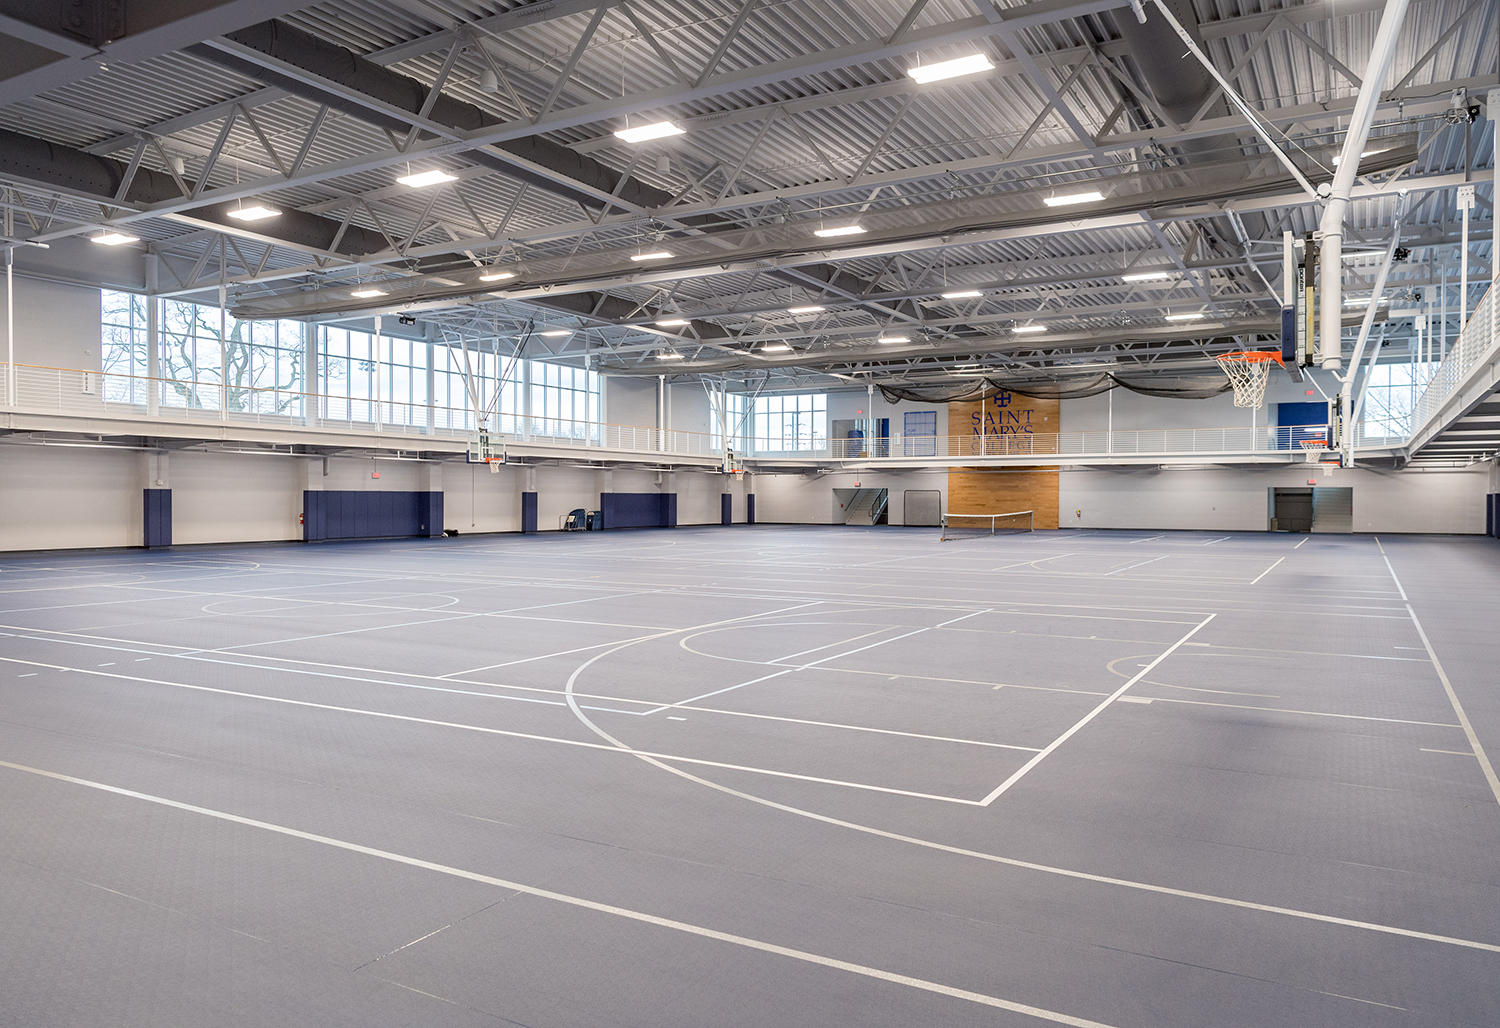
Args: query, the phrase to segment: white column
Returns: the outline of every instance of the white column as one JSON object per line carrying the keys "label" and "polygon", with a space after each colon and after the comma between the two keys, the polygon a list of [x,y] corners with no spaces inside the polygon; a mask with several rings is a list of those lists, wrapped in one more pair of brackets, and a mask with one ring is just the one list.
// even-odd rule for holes
{"label": "white column", "polygon": [[1341,367],[1341,249],[1343,225],[1360,160],[1378,105],[1383,84],[1395,53],[1398,35],[1408,6],[1408,0],[1387,0],[1365,72],[1363,83],[1352,114],[1331,188],[1331,197],[1321,219],[1322,239],[1320,288],[1322,305],[1317,359],[1323,368],[1337,370]]}
{"label": "white column", "polygon": [[[15,408],[17,397],[14,344],[14,304],[13,265],[15,248],[13,244],[8,244],[6,251],[6,337],[7,341],[6,368],[6,402],[9,407]],[[14,239],[13,209],[7,205],[4,215],[4,232],[7,238]],[[9,199],[8,191],[4,195]]]}
{"label": "white column", "polygon": [[221,237],[221,280],[218,288],[220,355],[220,420],[227,420],[228,408],[227,326],[227,288],[223,278],[223,243]]}
{"label": "white column", "polygon": [[426,345],[426,361],[425,374],[427,403],[426,414],[426,434],[433,434],[435,429],[435,387],[436,383],[435,372],[435,346],[429,339]]}
{"label": "white column", "polygon": [[[6,249],[6,316],[7,362],[6,389],[7,406],[15,408],[17,400],[17,391],[14,344],[14,297],[13,272],[14,246]],[[7,211],[7,221],[11,212]]]}
{"label": "white column", "polygon": [[144,255],[144,274],[146,293],[146,387],[147,391],[146,404],[147,416],[159,415],[160,388],[159,317],[160,301],[156,295],[159,284],[158,277],[159,257],[152,252]]}
{"label": "white column", "polygon": [[374,416],[375,430],[378,435],[382,430],[382,416],[381,409],[383,369],[382,364],[381,344],[382,320],[381,315],[375,315],[374,322],[373,354],[375,371],[374,386]]}

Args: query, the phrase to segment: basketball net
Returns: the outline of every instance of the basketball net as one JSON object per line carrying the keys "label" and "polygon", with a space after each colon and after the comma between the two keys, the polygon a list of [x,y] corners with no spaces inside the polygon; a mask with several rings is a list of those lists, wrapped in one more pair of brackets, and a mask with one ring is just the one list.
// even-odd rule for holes
{"label": "basketball net", "polygon": [[1258,408],[1263,405],[1271,361],[1281,366],[1282,362],[1279,354],[1272,352],[1251,352],[1226,353],[1215,358],[1232,385],[1234,394],[1234,405],[1238,407]]}

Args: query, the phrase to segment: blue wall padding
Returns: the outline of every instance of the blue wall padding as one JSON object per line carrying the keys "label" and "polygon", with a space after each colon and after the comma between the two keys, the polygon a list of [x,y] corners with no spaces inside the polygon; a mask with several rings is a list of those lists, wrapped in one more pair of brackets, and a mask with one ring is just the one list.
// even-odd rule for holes
{"label": "blue wall padding", "polygon": [[1490,536],[1500,536],[1500,493],[1486,495],[1486,534]]}
{"label": "blue wall padding", "polygon": [[755,497],[753,493],[746,496],[746,524],[755,524]]}
{"label": "blue wall padding", "polygon": [[1277,404],[1277,423],[1279,427],[1300,426],[1325,426],[1329,423],[1328,404],[1325,400],[1314,402],[1282,402]]}
{"label": "blue wall padding", "polygon": [[418,535],[424,535],[428,537],[442,537],[444,527],[444,494],[440,491],[420,491],[416,493],[418,508]]}
{"label": "blue wall padding", "polygon": [[600,508],[604,529],[648,527],[676,527],[676,493],[601,493]]}
{"label": "blue wall padding", "polygon": [[728,493],[721,493],[721,525],[732,525],[732,494]]}
{"label": "blue wall padding", "polygon": [[413,491],[304,491],[304,541],[421,536],[441,536],[443,527],[443,496],[441,492]]}
{"label": "blue wall padding", "polygon": [[521,492],[521,531],[528,534],[536,533],[538,529],[538,494],[534,492]]}
{"label": "blue wall padding", "polygon": [[144,513],[144,536],[143,543],[146,548],[165,547],[172,545],[172,494],[170,489],[143,489]]}

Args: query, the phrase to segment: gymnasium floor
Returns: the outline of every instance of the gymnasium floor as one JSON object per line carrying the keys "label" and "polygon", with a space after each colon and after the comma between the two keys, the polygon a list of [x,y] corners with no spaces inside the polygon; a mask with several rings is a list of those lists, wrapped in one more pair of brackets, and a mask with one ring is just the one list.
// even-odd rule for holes
{"label": "gymnasium floor", "polygon": [[935,530],[763,527],[7,557],[0,560],[0,1004],[6,1026],[683,1026],[1273,1026],[1494,1025],[1500,1021],[1500,790],[1473,737],[1500,751],[1499,546],[1479,538],[1052,532],[939,544]]}

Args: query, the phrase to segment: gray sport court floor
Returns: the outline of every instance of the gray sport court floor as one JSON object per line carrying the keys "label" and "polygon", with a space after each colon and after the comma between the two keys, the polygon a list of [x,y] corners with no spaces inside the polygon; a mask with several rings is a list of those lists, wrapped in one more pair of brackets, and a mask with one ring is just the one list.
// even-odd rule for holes
{"label": "gray sport court floor", "polygon": [[1500,548],[1480,538],[1054,532],[938,544],[935,530],[763,527],[10,557],[0,560],[0,1019],[8,1026],[862,1026],[1494,1025],[1500,1022],[1500,817],[1493,772],[1474,742],[1500,749],[1496,630]]}

